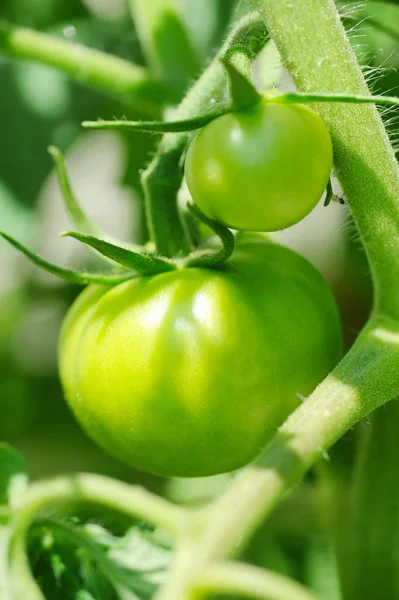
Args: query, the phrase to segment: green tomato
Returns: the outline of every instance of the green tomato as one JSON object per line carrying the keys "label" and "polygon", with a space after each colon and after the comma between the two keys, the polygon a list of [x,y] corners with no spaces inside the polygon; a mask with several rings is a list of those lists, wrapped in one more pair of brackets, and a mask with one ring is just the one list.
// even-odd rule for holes
{"label": "green tomato", "polygon": [[185,174],[188,187],[194,201],[206,215],[219,221],[229,227],[251,231],[276,231],[293,225],[310,213],[320,199],[326,187],[332,167],[332,143],[325,124],[317,114],[306,106],[263,102],[254,107],[219,117],[199,131],[189,146],[185,163]]}
{"label": "green tomato", "polygon": [[335,302],[323,278],[305,259],[284,247],[257,238],[240,244],[229,263],[219,269],[193,268],[134,278],[113,288],[90,286],[77,298],[66,319],[60,341],[60,374],[67,399],[78,420],[90,436],[109,453],[139,469],[166,476],[206,476],[237,469],[252,460],[300,402],[300,397],[308,395],[336,364],[341,355],[341,330]]}

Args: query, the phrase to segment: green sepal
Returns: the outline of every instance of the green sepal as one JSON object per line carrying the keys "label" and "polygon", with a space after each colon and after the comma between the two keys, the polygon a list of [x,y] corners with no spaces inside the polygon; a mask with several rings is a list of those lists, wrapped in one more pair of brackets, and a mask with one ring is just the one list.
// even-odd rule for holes
{"label": "green sepal", "polygon": [[80,272],[63,268],[53,264],[39,257],[33,252],[6,233],[0,231],[0,235],[7,241],[27,257],[36,265],[46,271],[56,276],[73,283],[80,285],[86,285],[90,283],[94,283],[111,286],[116,285],[132,277],[131,273],[108,274],[96,273]]}
{"label": "green sepal", "polygon": [[188,257],[184,264],[185,267],[197,267],[201,266],[208,267],[219,267],[227,261],[233,253],[235,248],[235,238],[232,232],[226,227],[217,221],[206,216],[199,208],[199,207],[191,203],[187,203],[187,207],[197,218],[214,231],[214,232],[220,239],[223,245],[221,250],[214,251],[210,250],[200,250],[193,253]]}
{"label": "green sepal", "polygon": [[175,264],[164,259],[145,254],[135,252],[128,248],[122,247],[100,239],[93,236],[87,235],[77,232],[66,232],[60,235],[71,237],[97,250],[100,254],[113,261],[133,271],[148,275],[171,271],[177,268]]}
{"label": "green sepal", "polygon": [[189,132],[203,127],[215,119],[232,111],[229,107],[225,107],[198,117],[194,117],[189,119],[173,121],[134,121],[120,120],[106,121],[102,120],[94,121],[85,121],[81,123],[83,127],[89,129],[109,129],[138,131],[162,134],[172,132]]}
{"label": "green sepal", "polygon": [[55,166],[61,191],[65,206],[73,223],[77,228],[78,230],[91,235],[101,235],[100,231],[90,218],[83,211],[72,191],[67,172],[64,157],[61,151],[56,146],[49,146],[48,151],[53,159]]}
{"label": "green sepal", "polygon": [[225,56],[220,59],[227,72],[229,80],[230,93],[232,101],[232,107],[237,110],[248,108],[257,104],[263,99],[254,86],[251,80],[251,56],[246,48],[239,51],[237,47],[233,47]]}
{"label": "green sepal", "polygon": [[326,195],[325,200],[323,204],[324,207],[327,207],[331,202],[331,201],[339,203],[344,206],[345,202],[344,198],[337,195],[333,192],[331,179],[329,179],[329,180],[326,187]]}
{"label": "green sepal", "polygon": [[332,200],[334,195],[332,187],[331,179],[329,179],[326,188],[326,195],[325,200],[323,205],[326,207],[329,205]]}

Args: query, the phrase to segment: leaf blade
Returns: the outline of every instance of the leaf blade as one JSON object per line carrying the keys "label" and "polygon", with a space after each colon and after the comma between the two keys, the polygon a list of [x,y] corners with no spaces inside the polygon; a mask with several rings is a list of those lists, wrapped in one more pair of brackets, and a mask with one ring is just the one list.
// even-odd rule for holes
{"label": "leaf blade", "polygon": [[119,246],[93,236],[83,234],[79,232],[64,232],[63,236],[71,237],[97,250],[100,254],[129,269],[136,272],[147,275],[160,273],[175,270],[176,266],[172,262],[152,256],[135,252],[130,249]]}
{"label": "leaf blade", "polygon": [[0,236],[2,237],[18,250],[20,251],[37,266],[50,273],[72,283],[80,285],[86,285],[92,283],[96,283],[102,285],[116,285],[125,281],[131,278],[132,274],[109,274],[82,272],[67,269],[53,264],[40,257],[19,242],[15,239],[4,232],[0,231]]}

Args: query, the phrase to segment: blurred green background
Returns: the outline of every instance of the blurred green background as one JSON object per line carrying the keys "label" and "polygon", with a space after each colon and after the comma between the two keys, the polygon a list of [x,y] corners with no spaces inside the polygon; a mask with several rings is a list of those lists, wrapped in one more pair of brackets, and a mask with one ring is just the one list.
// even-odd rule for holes
{"label": "blurred green background", "polygon": [[[71,267],[83,266],[90,257],[74,240],[59,239],[58,233],[69,227],[47,146],[55,144],[65,152],[74,193],[97,223],[113,235],[141,243],[146,240],[139,175],[154,151],[157,137],[139,133],[85,132],[80,127],[81,120],[116,117],[139,118],[143,115],[80,84],[73,83],[62,73],[38,64],[14,61],[0,56],[0,227],[53,262]],[[164,481],[142,473],[138,473],[108,457],[85,436],[75,422],[64,401],[57,374],[57,340],[63,316],[80,289],[41,272],[4,242],[0,242],[0,438],[16,446],[25,455],[32,478],[82,470],[108,474],[166,492],[173,500],[190,502],[207,498],[223,488],[227,477],[211,478],[206,482]],[[325,209],[322,202],[307,219],[278,236],[283,242],[299,251],[318,267],[333,288],[341,310],[347,347],[351,344],[367,316],[371,303],[371,287],[366,260],[346,206],[335,202]],[[0,19],[49,33],[144,64],[144,57],[126,0],[0,0]],[[311,584],[314,589],[324,585],[326,598],[338,598],[331,561],[322,559],[331,552],[314,520],[315,504],[322,502],[326,488],[312,488],[312,473],[276,512],[271,523],[271,536],[257,536],[248,552],[252,561],[288,573]],[[374,92],[399,95],[399,6],[383,2],[351,3],[346,0],[340,8],[353,45]],[[191,36],[198,58],[198,75],[219,46],[231,20],[240,12],[250,9],[250,2],[227,0],[176,0],[176,5]],[[290,77],[283,69],[276,51],[270,44],[256,64],[254,75],[260,87],[272,80],[282,89],[292,89]],[[329,470],[348,471],[356,432],[352,432],[334,448]],[[394,112],[385,113],[393,141],[399,133]],[[314,538],[305,550],[299,542],[304,531],[314,532]],[[279,545],[274,541],[273,527],[279,533]]]}

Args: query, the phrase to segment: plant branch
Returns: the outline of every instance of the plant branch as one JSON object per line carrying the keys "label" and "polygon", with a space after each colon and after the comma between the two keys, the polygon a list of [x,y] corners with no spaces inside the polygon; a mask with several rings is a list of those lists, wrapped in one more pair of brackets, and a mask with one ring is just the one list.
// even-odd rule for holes
{"label": "plant branch", "polygon": [[[315,105],[329,129],[333,143],[335,168],[366,250],[371,270],[375,291],[375,301],[377,310],[394,318],[399,318],[399,304],[397,296],[391,292],[399,287],[399,202],[399,167],[381,118],[375,106],[371,105],[329,103],[320,103]],[[334,4],[333,0],[302,0],[295,2],[288,0],[252,0],[254,6],[262,12],[267,28],[277,47],[299,90],[305,93],[313,92],[339,94],[369,95],[368,88]]]}
{"label": "plant branch", "polygon": [[60,39],[47,34],[16,26],[0,21],[0,53],[10,57],[18,59],[36,61],[62,71],[74,79],[86,85],[94,87],[116,98],[122,103],[130,104],[138,111],[150,116],[158,117],[160,113],[162,105],[170,99],[170,92],[165,84],[150,77],[145,68],[126,61],[122,59],[82,45]]}
{"label": "plant branch", "polygon": [[206,594],[214,593],[255,598],[261,600],[317,600],[317,596],[300,584],[284,576],[265,569],[237,562],[219,562],[209,567],[199,576],[197,587],[194,581],[194,589]]}
{"label": "plant branch", "polygon": [[15,600],[43,600],[43,596],[38,585],[33,579],[26,553],[26,538],[29,528],[42,511],[68,501],[76,501],[92,503],[110,508],[123,513],[133,518],[143,519],[164,528],[173,535],[179,535],[184,526],[186,511],[159,497],[154,495],[139,487],[120,482],[104,476],[89,474],[80,474],[68,477],[62,477],[34,484],[29,487],[26,493],[22,495],[20,504],[16,507],[11,524],[12,530],[9,553],[10,569],[10,577]]}

